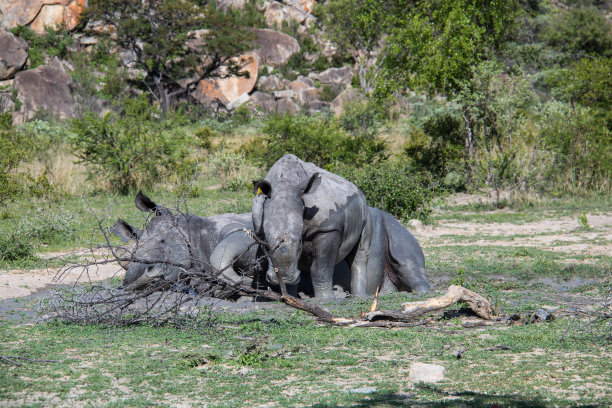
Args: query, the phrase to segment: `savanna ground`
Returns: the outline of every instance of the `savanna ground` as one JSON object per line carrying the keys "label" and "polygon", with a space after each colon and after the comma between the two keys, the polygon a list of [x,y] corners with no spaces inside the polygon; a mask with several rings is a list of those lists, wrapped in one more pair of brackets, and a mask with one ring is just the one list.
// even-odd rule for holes
{"label": "savanna ground", "polygon": [[[499,210],[485,197],[455,195],[440,203],[432,216],[433,224],[410,227],[423,247],[434,294],[444,291],[451,283],[460,283],[484,295],[507,314],[529,314],[541,308],[553,313],[555,320],[533,324],[507,324],[478,325],[478,319],[458,310],[431,316],[427,324],[410,328],[390,329],[332,327],[318,322],[305,313],[276,304],[262,303],[236,307],[223,303],[214,304],[191,329],[139,326],[122,328],[91,325],[82,326],[37,319],[32,315],[54,275],[54,255],[73,247],[95,246],[102,238],[94,233],[92,211],[108,225],[118,216],[141,225],[144,216],[133,207],[133,196],[64,200],[63,209],[75,215],[77,232],[71,239],[46,246],[39,258],[0,265],[1,320],[0,325],[0,355],[57,361],[39,362],[20,360],[22,366],[0,365],[0,406],[268,406],[487,407],[608,406],[612,405],[610,325],[589,324],[582,314],[600,308],[610,285],[612,270],[612,203],[607,196],[578,197],[564,201],[508,198],[509,207]],[[188,201],[191,212],[206,215],[227,211],[249,212],[251,198],[247,192],[221,192],[217,186],[203,186],[203,195]],[[412,383],[409,379],[410,366],[415,362],[438,364],[446,369],[446,380],[435,384]],[[331,311],[352,317],[369,308],[372,299],[346,299],[325,304]],[[385,309],[399,308],[401,302],[429,297],[403,293],[382,296],[379,305]],[[36,203],[18,202],[12,209],[22,218],[36,211]],[[89,275],[94,279],[120,279],[116,268]],[[153,199],[172,206],[172,195],[162,195]],[[1,220],[0,228],[6,227],[9,220]],[[70,276],[63,283],[75,282]]]}

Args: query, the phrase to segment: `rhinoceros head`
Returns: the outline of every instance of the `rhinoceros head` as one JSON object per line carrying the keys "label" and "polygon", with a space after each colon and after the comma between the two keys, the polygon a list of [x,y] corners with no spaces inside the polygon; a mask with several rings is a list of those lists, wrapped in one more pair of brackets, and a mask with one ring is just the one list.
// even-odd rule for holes
{"label": "rhinoceros head", "polygon": [[113,228],[113,233],[118,236],[124,241],[135,240],[136,244],[132,254],[132,262],[122,266],[126,267],[126,274],[124,280],[124,287],[128,289],[137,289],[146,285],[155,279],[162,279],[170,281],[177,281],[191,265],[193,260],[190,251],[189,238],[186,218],[182,216],[175,216],[171,211],[156,204],[140,192],[136,197],[136,205],[140,210],[154,213],[155,215],[141,232],[120,219]]}
{"label": "rhinoceros head", "polygon": [[[270,258],[274,267],[279,270],[285,284],[292,285],[297,284],[300,279],[298,264],[302,249],[302,234],[304,226],[304,213],[305,207],[302,196],[316,189],[320,182],[320,175],[316,173],[309,176],[302,174],[302,177],[290,177],[291,172],[287,172],[285,177],[276,178],[275,181],[262,180],[254,182],[254,191],[256,195],[252,209],[253,221],[255,232],[261,237],[265,239],[270,246]],[[278,285],[280,281],[271,267],[266,276],[271,284]]]}

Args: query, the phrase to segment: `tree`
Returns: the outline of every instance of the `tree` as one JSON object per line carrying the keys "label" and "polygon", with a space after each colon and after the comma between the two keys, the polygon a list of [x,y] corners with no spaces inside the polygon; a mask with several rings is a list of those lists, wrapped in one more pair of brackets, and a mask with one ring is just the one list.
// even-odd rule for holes
{"label": "tree", "polygon": [[331,0],[315,9],[316,14],[324,24],[327,36],[342,49],[349,52],[359,67],[359,78],[361,88],[366,92],[370,92],[370,86],[367,76],[367,63],[374,48],[379,42],[383,34],[388,1],[382,0]]}
{"label": "tree", "polygon": [[472,68],[481,61],[491,58],[512,32],[520,7],[516,0],[500,1],[486,0],[392,0],[393,6],[387,12],[387,24],[389,36],[386,38],[381,60],[382,69],[377,83],[377,94],[382,97],[409,87],[429,92],[450,95],[460,89],[462,82],[471,77]]}
{"label": "tree", "polygon": [[134,58],[133,67],[143,70],[146,74],[143,80],[145,87],[159,103],[163,113],[167,112],[176,97],[191,94],[197,87],[200,80],[213,77],[248,76],[240,70],[248,61],[244,58],[236,59],[237,56],[252,48],[253,34],[245,28],[236,26],[231,19],[217,9],[213,1],[169,0],[89,0],[85,16],[90,30],[95,35],[112,37],[120,47],[131,52]]}

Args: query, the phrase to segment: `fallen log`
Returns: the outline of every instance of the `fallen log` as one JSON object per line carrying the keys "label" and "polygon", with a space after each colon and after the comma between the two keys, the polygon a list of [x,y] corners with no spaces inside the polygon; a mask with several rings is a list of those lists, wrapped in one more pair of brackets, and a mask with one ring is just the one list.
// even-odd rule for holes
{"label": "fallen log", "polygon": [[477,315],[483,319],[488,320],[492,320],[494,313],[494,309],[490,302],[480,295],[461,286],[451,285],[444,295],[423,301],[404,303],[402,311],[390,311],[386,310],[372,311],[365,314],[365,318],[371,321],[378,320],[410,321],[427,313],[439,310],[448,307],[457,303],[464,303]]}

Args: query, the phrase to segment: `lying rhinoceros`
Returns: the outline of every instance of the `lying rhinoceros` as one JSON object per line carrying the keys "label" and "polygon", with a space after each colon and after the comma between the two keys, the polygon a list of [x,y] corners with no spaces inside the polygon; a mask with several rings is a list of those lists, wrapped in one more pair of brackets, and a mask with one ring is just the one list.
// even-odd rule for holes
{"label": "lying rhinoceros", "polygon": [[156,204],[142,193],[138,193],[135,200],[137,207],[143,211],[151,212],[155,214],[142,232],[119,219],[113,228],[113,232],[125,241],[132,240],[136,241],[131,260],[126,266],[124,287],[133,290],[140,289],[156,279],[175,282],[188,276],[193,276],[193,272],[209,267],[208,271],[223,271],[218,277],[224,282],[253,286],[260,285],[267,286],[264,274],[270,266],[270,262],[261,249],[244,230],[253,230],[251,214],[224,214],[207,217],[181,214],[175,215],[168,209]]}
{"label": "lying rhinoceros", "polygon": [[[253,223],[257,234],[265,238],[271,247],[270,257],[274,266],[279,269],[286,283],[295,284],[300,280],[300,268],[309,270],[316,297],[333,297],[332,278],[335,265],[345,259],[349,264],[351,269],[351,294],[356,295],[373,294],[379,286],[383,285],[385,274],[397,289],[424,291],[430,288],[425,272],[422,250],[412,235],[390,214],[368,207],[363,193],[353,184],[341,177],[326,171],[293,155],[285,155],[274,164],[263,180],[254,182],[255,197],[252,209]],[[270,269],[266,277],[270,283],[278,284],[277,275]]]}

